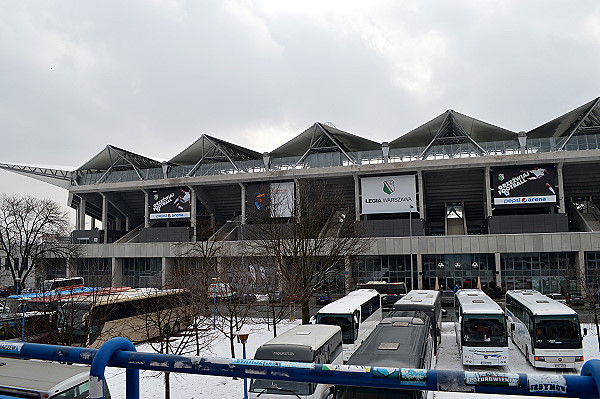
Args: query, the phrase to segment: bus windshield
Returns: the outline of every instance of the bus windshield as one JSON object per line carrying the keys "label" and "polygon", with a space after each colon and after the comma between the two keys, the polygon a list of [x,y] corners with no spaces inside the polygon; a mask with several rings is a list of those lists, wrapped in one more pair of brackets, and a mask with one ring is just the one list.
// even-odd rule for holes
{"label": "bus windshield", "polygon": [[343,344],[353,344],[356,338],[358,331],[358,326],[353,323],[353,316],[348,314],[344,315],[332,315],[316,314],[316,324],[325,324],[329,325],[340,326],[342,330],[342,340]]}
{"label": "bus windshield", "polygon": [[581,348],[581,338],[579,332],[579,324],[576,316],[549,316],[545,317],[536,317],[535,330],[535,347],[544,349],[563,348],[571,349]]}
{"label": "bus windshield", "polygon": [[463,320],[462,336],[463,345],[470,346],[507,346],[508,343],[504,319],[503,315],[476,315],[471,316],[465,316]]}
{"label": "bus windshield", "polygon": [[304,395],[302,396],[312,395],[315,390],[316,384],[312,383],[278,380],[252,379],[250,385],[249,392],[261,394],[265,394],[288,395],[297,396]]}

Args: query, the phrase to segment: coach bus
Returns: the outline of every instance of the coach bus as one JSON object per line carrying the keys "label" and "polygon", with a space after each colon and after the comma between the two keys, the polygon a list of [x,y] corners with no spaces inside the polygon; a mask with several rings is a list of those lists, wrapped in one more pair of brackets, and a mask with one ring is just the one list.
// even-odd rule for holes
{"label": "coach bus", "polygon": [[401,311],[422,311],[431,319],[434,332],[434,352],[437,354],[438,347],[441,343],[441,337],[442,315],[445,310],[442,309],[441,300],[441,295],[440,291],[434,290],[411,290],[411,291],[395,303],[393,309]]}
{"label": "coach bus", "polygon": [[508,339],[504,312],[501,307],[481,290],[477,289],[462,289],[456,292],[456,316],[455,325],[456,337],[463,365],[502,366],[508,364]]}
{"label": "coach bus", "polygon": [[321,308],[315,316],[315,320],[316,324],[327,324],[340,326],[342,330],[343,344],[343,360],[346,361],[357,347],[368,337],[382,319],[381,299],[379,294],[376,290],[360,289],[351,292],[347,295]]}
{"label": "coach bus", "polygon": [[383,309],[391,309],[396,301],[400,298],[407,293],[407,288],[405,282],[393,282],[393,283],[385,281],[369,281],[365,283],[361,283],[357,284],[357,289],[373,289],[378,291],[382,298],[382,305]]}
{"label": "coach bus", "polygon": [[[422,312],[408,311],[394,311],[383,320],[373,332],[348,360],[347,365],[374,366],[393,368],[430,369],[434,367],[434,338],[431,318]],[[336,385],[334,399],[367,398],[421,399],[427,397],[427,391],[415,391],[366,387],[342,386]],[[422,384],[425,385],[425,374],[422,374]],[[416,383],[420,375],[415,375]]]}
{"label": "coach bus", "polygon": [[[89,397],[89,376],[90,368],[86,366],[62,364],[44,361],[13,359],[0,357],[0,398],[47,398],[51,399],[84,398]],[[110,393],[105,383],[104,390],[104,398],[110,398]]]}
{"label": "coach bus", "polygon": [[[577,313],[568,306],[551,299],[535,290],[514,290],[506,292],[506,314],[510,327],[510,332],[512,340],[534,367],[545,368],[574,368],[582,366],[584,359],[580,326]],[[583,335],[587,333],[586,328]]]}
{"label": "coach bus", "polygon": [[[342,332],[339,326],[307,324],[297,326],[263,344],[256,350],[255,359],[264,360],[285,361],[330,364],[342,364]],[[249,394],[251,399],[260,397],[265,399],[285,397],[296,398],[312,398],[319,399],[326,398],[333,386],[330,385],[278,380],[254,379],[250,382]]]}
{"label": "coach bus", "polygon": [[169,289],[163,290],[147,288],[114,287],[93,295],[81,297],[73,297],[59,303],[58,308],[58,332],[70,343],[94,347],[98,347],[111,338],[117,336],[124,337],[135,343],[144,341],[160,336],[164,331],[177,332],[188,325],[193,314],[189,300],[189,291],[181,289]]}

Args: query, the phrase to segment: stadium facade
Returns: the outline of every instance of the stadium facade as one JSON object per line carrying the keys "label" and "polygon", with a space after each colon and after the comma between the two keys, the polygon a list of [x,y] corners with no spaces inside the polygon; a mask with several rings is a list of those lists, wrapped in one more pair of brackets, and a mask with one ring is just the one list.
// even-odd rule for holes
{"label": "stadium facade", "polygon": [[[369,241],[369,249],[347,262],[339,288],[370,280],[404,281],[417,287],[432,288],[436,282],[447,287],[473,284],[477,279],[506,288],[534,288],[546,293],[573,290],[584,284],[597,288],[600,281],[600,212],[596,205],[600,199],[600,97],[528,132],[511,131],[450,110],[392,141],[380,143],[340,130],[329,124],[317,123],[277,149],[263,154],[205,134],[166,163],[109,145],[74,172],[0,163],[1,168],[68,189],[68,205],[78,211],[72,241],[83,245],[77,273],[85,274],[91,263],[101,264],[106,274],[112,274],[114,284],[139,286],[163,284],[183,244],[212,239],[224,241],[224,257],[244,258],[244,240],[254,239],[248,214],[261,209],[261,200],[276,192],[290,205],[302,194],[298,188],[301,181],[317,181],[335,192],[339,202],[337,215],[353,218]],[[62,277],[70,272],[59,261],[46,277]],[[284,211],[270,216],[284,218],[291,216]]]}

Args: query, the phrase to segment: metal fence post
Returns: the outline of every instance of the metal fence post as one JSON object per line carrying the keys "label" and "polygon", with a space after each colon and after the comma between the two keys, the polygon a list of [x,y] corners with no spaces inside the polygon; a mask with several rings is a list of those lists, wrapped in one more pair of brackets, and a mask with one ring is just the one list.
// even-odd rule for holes
{"label": "metal fence post", "polygon": [[[109,340],[100,347],[94,357],[91,364],[89,382],[89,399],[104,399],[104,372],[109,360],[115,353],[123,350],[136,352],[136,348],[128,339],[117,337]],[[127,368],[126,371],[126,399],[139,399],[139,370]]]}

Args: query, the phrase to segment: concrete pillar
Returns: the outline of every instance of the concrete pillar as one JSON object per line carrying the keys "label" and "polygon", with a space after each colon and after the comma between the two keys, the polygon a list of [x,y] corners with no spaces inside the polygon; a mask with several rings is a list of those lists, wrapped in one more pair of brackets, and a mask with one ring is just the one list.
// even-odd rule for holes
{"label": "concrete pillar", "polygon": [[122,220],[119,216],[117,219],[116,217],[116,223],[115,230],[120,231],[121,231],[122,225]]}
{"label": "concrete pillar", "polygon": [[354,282],[352,276],[352,263],[350,257],[349,258],[348,256],[344,258],[344,286],[345,294],[347,294],[353,290],[354,286]]}
{"label": "concrete pillar", "polygon": [[114,258],[113,256],[112,261],[112,285],[115,286],[123,286],[123,260],[119,258]]}
{"label": "concrete pillar", "polygon": [[577,288],[578,292],[585,292],[584,287],[587,283],[585,268],[585,251],[577,251],[575,259],[575,272]]}
{"label": "concrete pillar", "polygon": [[[418,280],[418,289],[423,289],[423,264],[422,257],[419,253],[419,252],[417,248],[416,255],[417,262]],[[417,241],[418,243],[418,238]],[[418,248],[418,244],[417,247]]]}
{"label": "concrete pillar", "polygon": [[130,231],[131,227],[130,223],[130,219],[128,215],[125,219],[125,229],[128,233]]}
{"label": "concrete pillar", "polygon": [[190,192],[191,204],[191,208],[190,225],[192,229],[192,242],[196,242],[197,232],[197,201],[195,189],[191,186],[189,186]]}
{"label": "concrete pillar", "polygon": [[359,178],[357,175],[353,175],[354,181],[354,185],[355,207],[355,218],[356,222],[361,220],[361,215],[360,211],[361,211],[360,190]]}
{"label": "concrete pillar", "polygon": [[496,285],[503,288],[503,289],[507,289],[502,284],[501,263],[501,254],[499,253],[495,253],[495,258],[494,256],[495,262],[496,283]]}
{"label": "concrete pillar", "polygon": [[489,165],[485,166],[484,179],[484,191],[485,199],[484,197],[485,209],[485,214],[486,218],[492,216],[493,210],[491,187],[490,177],[491,175],[491,170]]}
{"label": "concrete pillar", "polygon": [[144,227],[147,228],[150,226],[150,222],[149,201],[150,201],[149,196],[149,192],[145,190],[144,191],[144,205],[145,209],[144,216]]}
{"label": "concrete pillar", "polygon": [[77,209],[77,229],[80,230],[85,230],[85,224],[86,204],[86,200],[82,198],[81,197],[80,203]]}
{"label": "concrete pillar", "polygon": [[558,194],[559,212],[563,214],[566,213],[565,198],[564,194],[563,173],[563,162],[559,162],[557,169]]}
{"label": "concrete pillar", "polygon": [[295,194],[295,215],[299,218],[303,217],[302,216],[301,214],[302,210],[300,204],[301,196],[299,179],[294,178]]}
{"label": "concrete pillar", "polygon": [[174,263],[174,259],[172,258],[163,257],[162,260],[162,274],[161,272],[162,282],[161,280],[162,288],[164,289],[173,284],[172,277],[173,267]]}
{"label": "concrete pillar", "polygon": [[92,217],[90,218],[91,224],[91,228],[89,229],[94,230],[96,227],[96,219]]}
{"label": "concrete pillar", "polygon": [[102,194],[102,223],[104,234],[104,244],[106,244],[108,240],[108,228],[109,230],[108,221],[108,200],[106,196]]}
{"label": "concrete pillar", "polygon": [[239,183],[241,190],[241,224],[245,224],[246,218],[246,188],[244,184],[243,183]]}
{"label": "concrete pillar", "polygon": [[418,185],[419,203],[419,213],[420,219],[425,219],[426,211],[424,190],[424,186],[422,172],[423,171],[419,170],[417,172]]}

